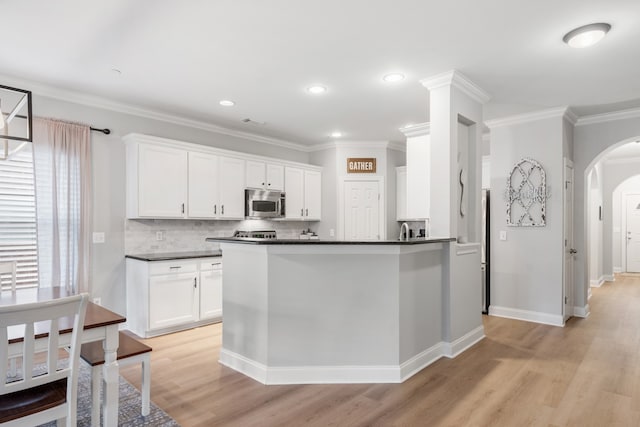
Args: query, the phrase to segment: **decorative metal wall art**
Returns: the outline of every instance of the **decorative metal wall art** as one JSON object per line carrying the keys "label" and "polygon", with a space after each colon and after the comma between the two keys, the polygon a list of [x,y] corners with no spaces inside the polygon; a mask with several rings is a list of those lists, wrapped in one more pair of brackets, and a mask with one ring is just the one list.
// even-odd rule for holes
{"label": "decorative metal wall art", "polygon": [[507,225],[521,227],[541,227],[546,225],[546,200],[549,196],[546,186],[546,181],[545,172],[541,165],[535,160],[528,158],[523,158],[515,164],[508,177],[505,195],[507,202]]}

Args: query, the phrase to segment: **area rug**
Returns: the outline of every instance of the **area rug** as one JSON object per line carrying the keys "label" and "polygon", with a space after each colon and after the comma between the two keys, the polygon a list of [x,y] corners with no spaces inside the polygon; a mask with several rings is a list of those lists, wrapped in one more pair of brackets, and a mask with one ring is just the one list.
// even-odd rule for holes
{"label": "area rug", "polygon": [[[132,427],[135,426],[154,426],[168,427],[179,426],[179,424],[152,402],[150,405],[150,414],[147,416],[141,416],[141,393],[121,376],[119,378],[119,407],[118,426]],[[91,426],[91,408],[92,404],[91,393],[91,369],[87,364],[81,363],[78,385],[77,426]],[[55,427],[56,423],[53,422],[42,425],[48,427]]]}

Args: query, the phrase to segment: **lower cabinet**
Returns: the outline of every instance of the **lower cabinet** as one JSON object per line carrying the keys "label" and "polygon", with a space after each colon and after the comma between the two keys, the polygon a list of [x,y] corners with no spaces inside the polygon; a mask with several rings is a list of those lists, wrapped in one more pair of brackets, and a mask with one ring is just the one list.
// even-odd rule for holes
{"label": "lower cabinet", "polygon": [[186,329],[221,320],[222,314],[222,258],[216,257],[170,261],[144,261],[127,257],[126,271],[127,301],[127,320],[129,329],[138,335],[145,338]]}

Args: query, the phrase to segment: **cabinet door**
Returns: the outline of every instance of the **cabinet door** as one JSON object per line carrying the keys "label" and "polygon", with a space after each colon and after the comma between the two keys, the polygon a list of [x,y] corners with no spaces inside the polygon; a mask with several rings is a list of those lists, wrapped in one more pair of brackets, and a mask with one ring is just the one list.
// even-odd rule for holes
{"label": "cabinet door", "polygon": [[220,194],[220,212],[218,217],[222,219],[245,219],[245,211],[244,207],[245,203],[244,193],[245,185],[245,161],[241,159],[225,157],[220,157],[220,184],[219,188]]}
{"label": "cabinet door", "polygon": [[406,167],[397,167],[396,170],[396,220],[401,221],[407,219],[407,176]]}
{"label": "cabinet door", "polygon": [[151,276],[149,280],[149,328],[150,330],[168,327],[198,321],[198,312],[199,290],[197,284],[197,274],[193,273],[186,274],[171,274],[155,276]]}
{"label": "cabinet door", "polygon": [[285,169],[285,190],[286,194],[285,209],[285,217],[288,219],[304,219],[304,172],[302,169],[287,167]]}
{"label": "cabinet door", "polygon": [[222,270],[221,265],[216,265],[214,269],[206,271],[201,271],[200,276],[200,320],[211,318],[220,317],[222,316]]}
{"label": "cabinet door", "polygon": [[266,171],[266,188],[272,190],[284,191],[284,166],[280,165],[267,164]]}
{"label": "cabinet door", "polygon": [[191,218],[215,218],[218,214],[219,207],[218,202],[219,196],[218,192],[219,184],[219,180],[218,157],[214,155],[193,152],[189,152],[188,157],[189,161],[188,168],[188,216]]}
{"label": "cabinet door", "polygon": [[310,220],[321,220],[321,173],[316,171],[305,171],[304,176],[304,188],[305,210],[305,219]]}
{"label": "cabinet door", "polygon": [[139,144],[138,171],[138,204],[138,212],[140,217],[164,218],[181,218],[185,216],[185,205],[187,201],[187,152],[182,149],[177,149],[153,145]]}
{"label": "cabinet door", "polygon": [[257,161],[247,160],[246,163],[246,187],[253,188],[262,189],[266,187],[265,173],[265,163]]}

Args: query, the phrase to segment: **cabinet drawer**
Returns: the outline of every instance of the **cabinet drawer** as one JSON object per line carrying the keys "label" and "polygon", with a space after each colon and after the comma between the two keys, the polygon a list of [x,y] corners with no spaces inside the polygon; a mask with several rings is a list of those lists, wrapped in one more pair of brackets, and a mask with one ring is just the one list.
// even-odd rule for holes
{"label": "cabinet drawer", "polygon": [[222,257],[215,257],[211,258],[201,259],[199,262],[199,267],[200,271],[209,271],[215,269],[221,269],[222,267]]}
{"label": "cabinet drawer", "polygon": [[149,270],[149,275],[157,275],[185,273],[192,273],[197,272],[198,262],[193,260],[186,261],[182,260],[177,260],[173,261],[169,261],[155,262],[150,263]]}

